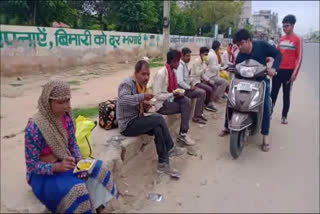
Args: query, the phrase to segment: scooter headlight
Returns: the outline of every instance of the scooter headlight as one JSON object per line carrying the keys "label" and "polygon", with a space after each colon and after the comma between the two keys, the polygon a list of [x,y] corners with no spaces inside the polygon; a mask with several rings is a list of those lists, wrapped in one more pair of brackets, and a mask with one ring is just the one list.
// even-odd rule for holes
{"label": "scooter headlight", "polygon": [[256,67],[246,67],[242,66],[241,65],[240,70],[239,72],[241,76],[246,78],[250,78],[254,77],[255,71],[256,71]]}

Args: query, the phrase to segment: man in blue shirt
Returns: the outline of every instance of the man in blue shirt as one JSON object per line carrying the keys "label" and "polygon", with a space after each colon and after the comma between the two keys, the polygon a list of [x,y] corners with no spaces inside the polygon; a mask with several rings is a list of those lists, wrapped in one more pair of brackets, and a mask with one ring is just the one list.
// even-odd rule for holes
{"label": "man in blue shirt", "polygon": [[[251,59],[255,60],[264,65],[266,65],[267,57],[271,57],[275,59],[274,60],[272,67],[267,69],[267,75],[271,77],[277,74],[281,61],[282,56],[280,52],[273,46],[264,41],[252,41],[250,33],[244,29],[240,29],[235,35],[235,42],[239,48],[240,52],[237,57],[236,64],[240,63],[246,60]],[[265,81],[266,85],[266,89],[265,96],[263,117],[261,131],[262,136],[263,134],[263,143],[261,147],[262,151],[267,152],[270,148],[267,137],[269,133],[270,121],[270,80],[265,76],[259,80]],[[222,137],[229,134],[228,123],[227,117],[226,116],[224,128],[219,135]]]}

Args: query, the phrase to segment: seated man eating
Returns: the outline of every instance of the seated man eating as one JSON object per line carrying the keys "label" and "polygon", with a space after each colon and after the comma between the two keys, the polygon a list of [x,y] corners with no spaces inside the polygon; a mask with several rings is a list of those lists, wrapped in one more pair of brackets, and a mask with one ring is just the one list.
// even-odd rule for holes
{"label": "seated man eating", "polygon": [[118,90],[117,115],[120,132],[125,136],[137,136],[147,134],[155,137],[156,150],[158,155],[158,167],[157,165],[158,172],[162,172],[171,175],[178,174],[177,170],[171,168],[169,164],[169,157],[179,156],[185,154],[185,149],[181,148],[175,147],[164,119],[160,114],[153,114],[149,116],[145,116],[144,113],[149,111],[151,107],[150,101],[154,95],[146,92],[146,87],[149,80],[150,74],[149,66],[148,62],[144,60],[141,60],[136,63],[134,75],[124,80],[119,86]]}
{"label": "seated man eating", "polygon": [[182,51],[182,55],[179,66],[176,72],[177,76],[177,79],[179,88],[181,88],[185,90],[185,95],[191,99],[196,99],[196,104],[193,118],[192,121],[201,124],[206,124],[207,119],[203,116],[204,104],[206,96],[206,92],[202,89],[197,87],[193,84],[191,79],[190,74],[188,67],[188,63],[190,62],[191,58],[191,50],[188,48],[183,48]]}
{"label": "seated man eating", "polygon": [[158,70],[154,77],[153,90],[156,100],[156,105],[155,105],[157,112],[164,115],[177,114],[177,113],[181,114],[181,119],[179,135],[178,139],[188,145],[194,145],[195,143],[193,139],[187,134],[189,129],[189,122],[191,114],[191,103],[189,98],[182,93],[178,93],[176,90],[178,86],[176,75],[174,70],[178,68],[181,56],[179,50],[170,50],[167,54],[167,62],[162,69]]}

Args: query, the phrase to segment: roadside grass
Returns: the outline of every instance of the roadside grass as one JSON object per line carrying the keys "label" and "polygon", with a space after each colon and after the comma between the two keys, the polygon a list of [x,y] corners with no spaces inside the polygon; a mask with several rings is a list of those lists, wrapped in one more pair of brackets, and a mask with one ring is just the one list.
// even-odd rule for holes
{"label": "roadside grass", "polygon": [[14,87],[18,87],[24,85],[20,83],[11,83],[10,85]]}
{"label": "roadside grass", "polygon": [[150,62],[152,63],[149,64],[150,68],[161,67],[163,66],[163,63]]}
{"label": "roadside grass", "polygon": [[97,116],[98,114],[98,107],[88,107],[86,108],[74,108],[72,111],[72,113],[75,120],[79,115],[81,115],[85,117],[91,118]]}
{"label": "roadside grass", "polygon": [[163,61],[162,57],[158,57],[151,59],[149,64],[150,68],[158,67],[162,67],[164,64],[163,65]]}
{"label": "roadside grass", "polygon": [[80,85],[80,81],[76,80],[72,80],[70,81],[66,81],[66,83],[68,83],[70,85]]}

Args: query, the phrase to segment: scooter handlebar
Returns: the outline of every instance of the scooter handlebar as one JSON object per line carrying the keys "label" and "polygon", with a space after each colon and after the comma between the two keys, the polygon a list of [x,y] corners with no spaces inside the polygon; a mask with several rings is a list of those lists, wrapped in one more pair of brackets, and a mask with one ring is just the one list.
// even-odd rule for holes
{"label": "scooter handlebar", "polygon": [[227,67],[226,70],[227,71],[231,73],[235,73],[236,71],[236,69],[235,65],[231,65]]}

